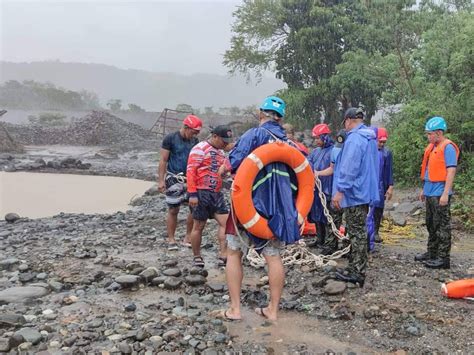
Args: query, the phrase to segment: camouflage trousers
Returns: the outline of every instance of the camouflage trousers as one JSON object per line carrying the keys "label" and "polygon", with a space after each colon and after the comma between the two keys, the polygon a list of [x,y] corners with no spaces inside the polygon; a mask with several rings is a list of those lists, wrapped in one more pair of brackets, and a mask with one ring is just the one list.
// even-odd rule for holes
{"label": "camouflage trousers", "polygon": [[368,260],[367,243],[367,231],[366,220],[368,212],[368,205],[365,204],[351,207],[344,208],[344,212],[346,223],[346,229],[350,239],[351,245],[351,250],[349,258],[348,272],[357,274],[361,276],[365,276],[365,271],[367,267]]}
{"label": "camouflage trousers", "polygon": [[448,204],[444,206],[439,205],[440,196],[431,196],[426,198],[426,224],[429,235],[428,238],[428,247],[427,245],[428,252],[432,258],[450,258],[451,240],[451,218],[450,207],[451,197],[449,197]]}
{"label": "camouflage trousers", "polygon": [[[335,251],[338,246],[338,239],[332,230],[331,225],[328,223],[325,227],[324,247],[330,248],[330,249]],[[327,205],[329,213],[333,220],[336,228],[339,229],[342,223],[343,211],[334,209],[331,204],[331,201],[329,200]]]}

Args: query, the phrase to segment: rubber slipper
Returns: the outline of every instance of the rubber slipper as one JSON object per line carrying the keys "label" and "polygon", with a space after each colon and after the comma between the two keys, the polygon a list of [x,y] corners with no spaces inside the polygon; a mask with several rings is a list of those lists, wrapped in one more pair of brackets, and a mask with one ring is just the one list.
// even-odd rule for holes
{"label": "rubber slipper", "polygon": [[263,318],[268,319],[268,316],[265,314],[264,309],[266,307],[258,307],[255,309],[255,313],[259,315],[260,316],[265,317]]}
{"label": "rubber slipper", "polygon": [[224,267],[226,266],[227,258],[221,257],[219,257],[218,262],[218,267]]}
{"label": "rubber slipper", "polygon": [[178,243],[170,243],[168,246],[168,251],[174,251],[179,250],[179,248],[177,244]]}
{"label": "rubber slipper", "polygon": [[213,311],[209,314],[212,316],[216,318],[221,319],[225,321],[234,322],[240,321],[243,319],[239,318],[233,318],[228,315],[229,308],[225,310],[219,310]]}

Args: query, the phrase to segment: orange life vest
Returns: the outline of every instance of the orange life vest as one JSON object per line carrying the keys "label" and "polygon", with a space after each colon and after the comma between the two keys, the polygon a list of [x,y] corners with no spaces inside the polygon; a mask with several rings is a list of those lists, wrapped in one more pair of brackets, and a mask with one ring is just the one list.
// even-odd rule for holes
{"label": "orange life vest", "polygon": [[448,139],[444,139],[441,143],[435,146],[434,144],[429,144],[425,150],[422,164],[421,169],[421,179],[424,180],[425,178],[426,168],[428,168],[428,177],[431,182],[442,182],[446,181],[447,171],[444,154],[445,147],[449,144],[453,145],[456,151],[456,158],[459,159],[459,149],[457,145]]}

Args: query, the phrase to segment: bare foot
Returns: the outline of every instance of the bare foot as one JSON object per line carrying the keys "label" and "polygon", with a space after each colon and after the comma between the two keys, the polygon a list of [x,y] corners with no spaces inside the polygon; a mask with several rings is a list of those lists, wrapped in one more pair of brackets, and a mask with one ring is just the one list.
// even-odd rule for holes
{"label": "bare foot", "polygon": [[276,314],[271,313],[268,307],[259,307],[255,309],[255,313],[271,321],[276,321],[277,319],[277,318]]}

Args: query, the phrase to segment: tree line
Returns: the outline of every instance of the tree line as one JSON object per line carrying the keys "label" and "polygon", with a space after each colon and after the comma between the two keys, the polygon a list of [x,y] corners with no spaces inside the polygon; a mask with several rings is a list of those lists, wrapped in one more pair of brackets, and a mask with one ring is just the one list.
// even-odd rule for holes
{"label": "tree line", "polygon": [[472,151],[474,124],[472,117],[474,98],[474,20],[471,0],[432,1],[398,0],[245,0],[234,12],[233,34],[230,47],[224,55],[224,63],[231,73],[242,73],[250,77],[259,77],[266,71],[272,71],[287,84],[287,88],[277,93],[288,102],[288,120],[300,128],[308,128],[323,119],[335,130],[339,129],[343,112],[350,106],[361,107],[367,112],[368,123],[379,108],[397,107],[387,116],[385,124],[390,131],[389,145],[394,153],[396,178],[399,182],[413,184],[418,178],[421,156],[426,143],[424,124],[430,115],[441,115],[448,121],[448,136],[462,146],[463,153],[460,166],[461,174],[457,181],[471,190],[474,185],[472,174],[474,161]]}

